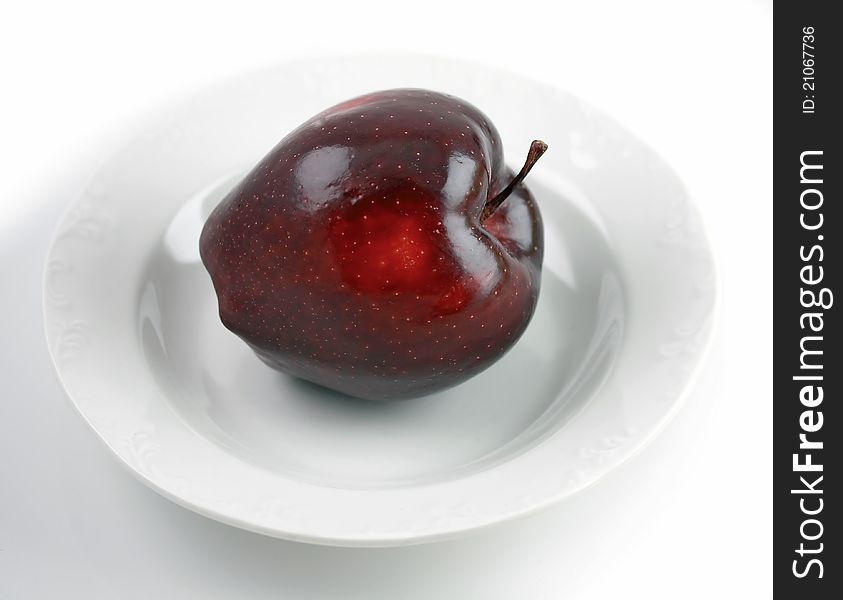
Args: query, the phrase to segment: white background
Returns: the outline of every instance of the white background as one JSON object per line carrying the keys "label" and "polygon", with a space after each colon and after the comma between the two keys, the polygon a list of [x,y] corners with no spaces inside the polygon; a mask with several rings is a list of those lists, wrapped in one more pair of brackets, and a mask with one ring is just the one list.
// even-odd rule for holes
{"label": "white background", "polygon": [[[0,335],[0,599],[39,598],[420,598],[658,598],[767,598],[771,596],[772,504],[771,500],[772,148],[772,8],[767,1],[471,2],[464,0],[314,2],[75,2],[2,3],[0,27]],[[131,478],[105,451],[70,407],[50,369],[40,326],[40,272],[48,238],[62,209],[102,159],[110,135],[152,105],[226,75],[296,57],[376,50],[411,50],[472,59],[550,81],[604,109],[669,160],[700,204],[716,254],[721,286],[721,317],[712,355],[693,394],[668,428],[640,454],[588,491],[544,513],[458,541],[389,550],[331,549],[272,540],[213,522],[170,503]]]}

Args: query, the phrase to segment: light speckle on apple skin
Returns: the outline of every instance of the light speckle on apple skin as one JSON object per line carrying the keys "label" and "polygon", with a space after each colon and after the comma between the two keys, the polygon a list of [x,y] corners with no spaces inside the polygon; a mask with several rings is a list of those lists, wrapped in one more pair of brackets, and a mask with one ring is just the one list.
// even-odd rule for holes
{"label": "light speckle on apple skin", "polygon": [[[388,399],[418,396],[455,385],[489,367],[519,339],[534,310],[540,283],[542,228],[539,209],[523,184],[481,225],[479,217],[485,202],[503,188],[514,175],[504,164],[499,136],[482,112],[457,98],[422,90],[391,90],[356,98],[321,113],[284,138],[216,208],[204,226],[200,242],[201,257],[215,285],[222,322],[248,343],[264,362],[276,369],[358,397]],[[317,173],[302,184],[302,169]]]}

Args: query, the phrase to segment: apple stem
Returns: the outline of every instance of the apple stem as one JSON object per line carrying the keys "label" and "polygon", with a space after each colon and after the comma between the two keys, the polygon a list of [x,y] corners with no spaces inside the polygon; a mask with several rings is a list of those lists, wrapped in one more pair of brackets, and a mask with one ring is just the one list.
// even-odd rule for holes
{"label": "apple stem", "polygon": [[481,216],[481,222],[488,218],[507,198],[518,184],[524,179],[538,160],[545,152],[548,148],[546,143],[540,140],[534,140],[531,145],[525,162],[519,173],[514,178],[502,191],[486,203]]}

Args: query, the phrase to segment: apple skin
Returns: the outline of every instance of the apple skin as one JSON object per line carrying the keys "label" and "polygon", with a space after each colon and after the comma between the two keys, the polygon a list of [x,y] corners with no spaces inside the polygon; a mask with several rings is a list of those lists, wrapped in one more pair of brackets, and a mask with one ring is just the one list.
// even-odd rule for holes
{"label": "apple skin", "polygon": [[459,384],[493,364],[519,339],[532,317],[539,293],[544,231],[539,210],[528,189],[521,182],[487,219],[481,219],[486,202],[506,187],[515,174],[505,166],[500,136],[485,114],[459,98],[421,89],[395,89],[361,96],[319,113],[287,136],[224,198],[207,220],[200,238],[200,254],[215,287],[222,324],[243,339],[266,364],[283,372],[356,397],[382,400],[420,396]]}

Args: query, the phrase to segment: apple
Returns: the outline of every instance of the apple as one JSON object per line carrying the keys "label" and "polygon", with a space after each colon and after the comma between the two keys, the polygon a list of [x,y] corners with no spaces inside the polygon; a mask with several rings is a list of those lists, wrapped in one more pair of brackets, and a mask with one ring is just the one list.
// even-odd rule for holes
{"label": "apple", "polygon": [[548,146],[534,140],[524,167],[517,175],[505,165],[501,138],[489,119],[474,106],[453,96],[420,89],[395,89],[361,96],[322,111],[285,137],[217,206],[204,225],[200,241],[201,258],[213,281],[223,325],[242,338],[267,365],[283,372],[353,396],[370,399],[394,399],[423,395],[456,385],[489,367],[514,345],[532,318],[539,293],[543,250],[542,220],[536,202],[521,181]]}

